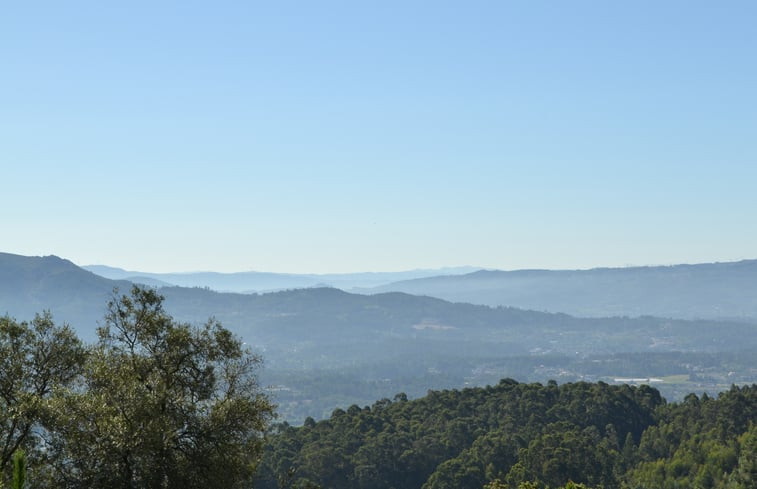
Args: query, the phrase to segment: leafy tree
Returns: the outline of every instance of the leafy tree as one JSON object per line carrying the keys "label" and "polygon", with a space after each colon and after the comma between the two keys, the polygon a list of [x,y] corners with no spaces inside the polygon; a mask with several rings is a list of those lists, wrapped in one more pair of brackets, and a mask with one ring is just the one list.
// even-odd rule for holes
{"label": "leafy tree", "polygon": [[484,489],[509,489],[507,484],[504,483],[498,479],[496,479],[484,485]]}
{"label": "leafy tree", "polygon": [[52,424],[47,450],[50,455],[51,481],[63,488],[95,487],[102,488],[163,488],[248,487],[261,450],[262,435],[272,414],[272,406],[259,387],[254,374],[261,360],[243,347],[242,343],[213,319],[200,328],[177,322],[163,310],[163,297],[152,290],[134,286],[130,295],[116,296],[109,304],[104,324],[98,331],[99,342],[92,349],[79,386],[75,389],[59,392],[52,402],[57,416]]}
{"label": "leafy tree", "polygon": [[733,471],[730,478],[730,483],[727,487],[730,489],[744,489],[757,487],[757,425],[751,425],[749,430],[739,438],[740,446],[740,452],[737,469]]}
{"label": "leafy tree", "polygon": [[39,423],[46,415],[47,403],[55,389],[69,386],[80,373],[85,359],[85,349],[68,325],[57,326],[48,312],[35,317],[31,323],[17,321],[7,316],[0,318],[0,474],[7,474],[14,454],[23,448],[30,454],[36,445],[38,436],[42,434]]}
{"label": "leafy tree", "polygon": [[602,483],[611,486],[617,485],[613,479],[604,477],[604,467],[612,467],[615,461],[613,455],[604,450],[597,449],[601,444],[596,430],[588,429],[580,430],[566,422],[558,422],[545,427],[545,434],[533,440],[529,445],[528,449],[524,450],[521,458],[531,479],[543,482],[552,487],[560,486],[570,480],[586,481],[592,484]]}
{"label": "leafy tree", "polygon": [[12,489],[23,489],[25,484],[26,472],[26,462],[25,453],[23,450],[19,450],[14,453],[13,460],[13,468]]}

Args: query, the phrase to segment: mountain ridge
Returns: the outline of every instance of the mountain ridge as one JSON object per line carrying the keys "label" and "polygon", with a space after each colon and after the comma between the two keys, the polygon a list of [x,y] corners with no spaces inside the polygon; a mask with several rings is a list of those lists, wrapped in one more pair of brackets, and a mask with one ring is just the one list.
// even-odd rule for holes
{"label": "mountain ridge", "polygon": [[418,295],[426,295],[456,302],[464,302],[492,306],[504,305],[533,310],[558,311],[581,317],[634,316],[649,315],[687,319],[724,319],[757,320],[757,259],[734,262],[615,268],[605,267],[582,270],[559,270],[529,269],[509,271],[493,270],[480,270],[465,275],[421,278],[397,282],[373,288],[354,290],[363,293],[377,293],[392,290]]}
{"label": "mountain ridge", "polygon": [[325,285],[341,288],[347,290],[357,287],[375,286],[405,279],[465,273],[479,269],[475,267],[445,267],[437,269],[418,269],[394,272],[371,272],[308,274],[251,271],[231,272],[196,271],[190,272],[162,273],[126,270],[121,268],[104,265],[86,265],[80,267],[109,279],[128,279],[138,277],[142,280],[155,280],[171,285],[190,287],[208,287],[218,291],[247,293],[310,287]]}

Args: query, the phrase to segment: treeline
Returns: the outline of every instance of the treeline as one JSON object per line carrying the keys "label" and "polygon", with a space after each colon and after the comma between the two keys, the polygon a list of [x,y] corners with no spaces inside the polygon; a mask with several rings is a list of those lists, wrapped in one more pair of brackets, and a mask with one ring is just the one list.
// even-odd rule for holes
{"label": "treeline", "polygon": [[507,379],[495,386],[428,393],[426,397],[409,402],[403,393],[363,408],[354,405],[345,411],[337,408],[329,419],[317,422],[309,418],[301,428],[278,424],[268,440],[256,487],[267,489],[281,488],[444,489],[559,488],[579,484],[594,488],[660,489],[689,488],[717,488],[744,489],[757,487],[757,386],[735,387],[716,398],[690,395],[682,403],[668,404],[653,387],[611,386],[603,383],[523,384]]}
{"label": "treeline", "polygon": [[7,483],[20,488],[19,475],[28,472],[26,488],[131,489],[244,488],[250,485],[273,408],[256,381],[255,373],[260,361],[243,347],[242,342],[214,320],[198,328],[176,321],[162,309],[163,298],[152,290],[136,287],[127,295],[116,295],[110,302],[95,345],[84,345],[68,326],[55,324],[49,314],[38,315],[32,322],[20,322],[7,316],[0,318],[0,487]]}

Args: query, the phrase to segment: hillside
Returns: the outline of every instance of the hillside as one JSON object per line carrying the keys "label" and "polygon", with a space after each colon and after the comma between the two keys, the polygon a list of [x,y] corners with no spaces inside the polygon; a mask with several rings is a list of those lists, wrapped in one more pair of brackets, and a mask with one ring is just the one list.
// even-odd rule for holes
{"label": "hillside", "polygon": [[115,287],[127,291],[131,286],[130,282],[109,280],[82,269],[69,261],[55,256],[31,257],[0,253],[0,314],[7,314],[22,319],[31,319],[35,314],[49,309],[58,321],[68,322],[78,330],[83,337],[90,339],[94,338],[95,325],[102,317],[105,311],[105,306]]}
{"label": "hillside", "polygon": [[424,343],[437,348],[448,347],[459,354],[469,350],[503,355],[535,351],[542,353],[576,353],[587,354],[629,351],[728,351],[757,345],[756,327],[750,324],[730,322],[669,320],[647,316],[639,318],[576,318],[565,314],[547,313],[510,308],[491,308],[399,293],[389,293],[366,296],[328,288],[305,289],[256,295],[221,293],[195,288],[160,288],[168,307],[179,320],[192,321],[213,316],[243,337],[269,349],[296,349],[303,357],[309,351],[320,357],[331,348],[352,345],[329,361],[353,362],[356,357],[363,361],[375,357],[383,358],[394,349],[382,350],[376,345],[400,342]]}
{"label": "hillside", "polygon": [[493,306],[508,306],[543,311],[560,312],[583,317],[627,316],[635,317],[645,315],[688,319],[736,319],[757,320],[757,260],[745,260],[738,262],[648,267],[604,268],[585,270],[551,270],[479,271],[459,276],[434,277],[397,282],[360,292],[375,293],[394,291],[436,297],[455,302],[463,302]]}

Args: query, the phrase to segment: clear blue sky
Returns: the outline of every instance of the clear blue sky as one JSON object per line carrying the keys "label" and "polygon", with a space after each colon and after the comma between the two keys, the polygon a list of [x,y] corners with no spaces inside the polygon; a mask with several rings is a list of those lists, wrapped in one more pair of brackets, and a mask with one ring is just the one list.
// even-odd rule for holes
{"label": "clear blue sky", "polygon": [[467,264],[506,269],[530,267],[563,268],[717,261],[757,258],[757,1],[444,2],[436,1],[257,2],[14,2],[3,5],[0,18],[0,251],[30,255],[56,254],[80,264],[98,263],[150,271],[184,270],[323,272],[409,269]]}

